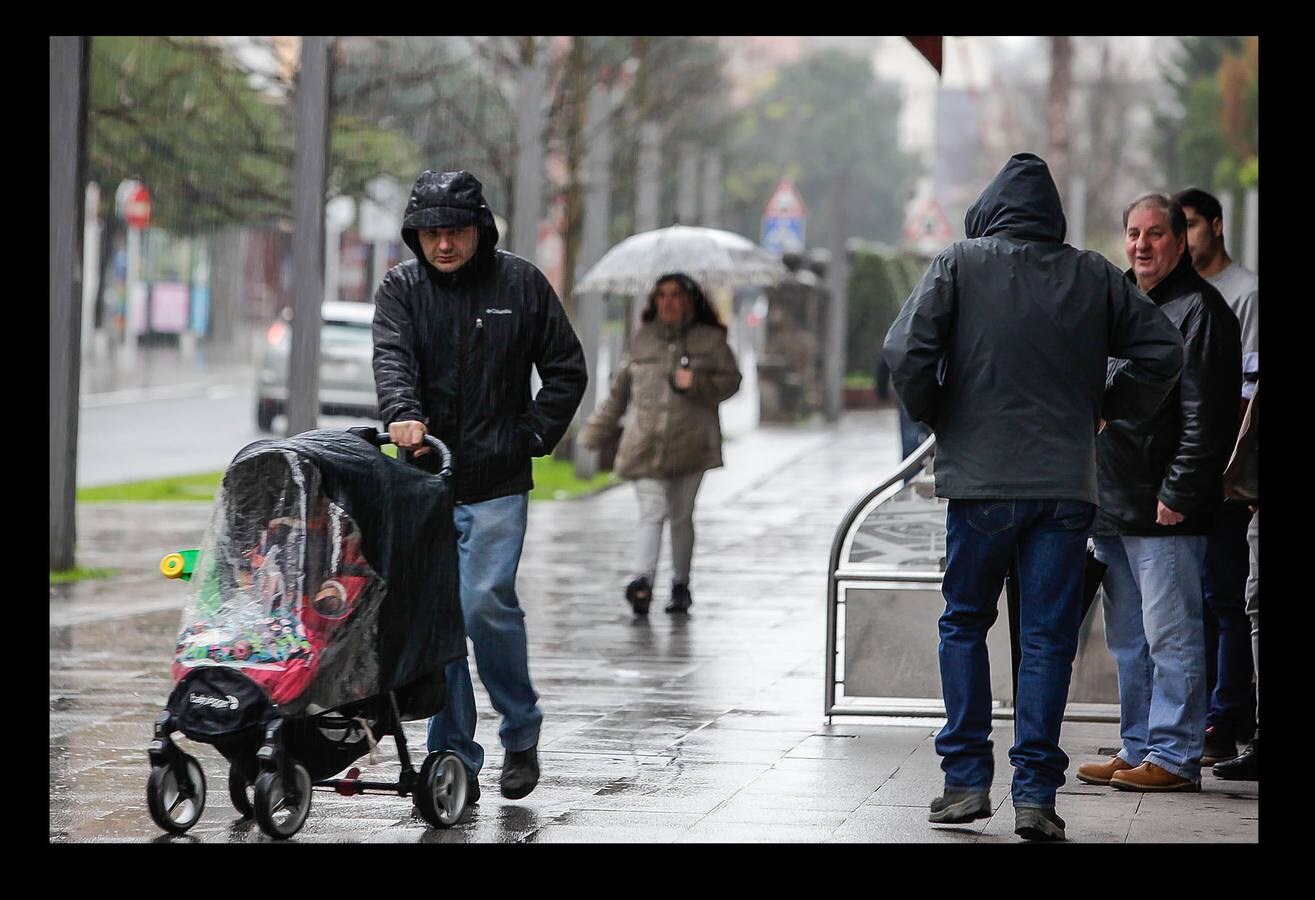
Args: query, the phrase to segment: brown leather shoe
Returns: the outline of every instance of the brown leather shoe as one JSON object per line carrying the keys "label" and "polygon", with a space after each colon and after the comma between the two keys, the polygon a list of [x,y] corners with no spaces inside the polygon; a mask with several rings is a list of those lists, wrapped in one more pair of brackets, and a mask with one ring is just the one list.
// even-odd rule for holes
{"label": "brown leather shoe", "polygon": [[1135,768],[1117,755],[1104,762],[1081,764],[1076,771],[1076,776],[1079,781],[1089,784],[1108,786],[1114,773]]}
{"label": "brown leather shoe", "polygon": [[1173,774],[1152,763],[1146,762],[1138,767],[1114,773],[1110,779],[1110,786],[1123,790],[1150,792],[1165,792],[1169,791],[1200,792],[1199,783]]}

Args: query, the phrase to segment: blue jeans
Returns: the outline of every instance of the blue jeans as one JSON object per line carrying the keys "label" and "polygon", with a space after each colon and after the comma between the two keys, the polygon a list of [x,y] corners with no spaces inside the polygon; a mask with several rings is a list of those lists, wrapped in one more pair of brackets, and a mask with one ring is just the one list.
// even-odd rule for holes
{"label": "blue jeans", "polygon": [[1118,755],[1134,767],[1147,761],[1185,779],[1199,780],[1208,698],[1202,610],[1202,576],[1206,546],[1206,536],[1124,537],[1095,537],[1095,557],[1108,566],[1103,578],[1106,639],[1118,671],[1122,749]]}
{"label": "blue jeans", "polygon": [[1009,757],[1015,770],[1011,792],[1015,807],[1054,807],[1056,790],[1064,783],[1068,759],[1058,744],[1082,615],[1086,541],[1095,513],[1095,506],[1079,500],[949,500],[947,512],[947,566],[942,586],[947,608],[939,622],[939,658],[947,721],[935,741],[948,789],[989,790],[994,766],[991,740],[991,690],[986,636],[996,618],[1005,576],[1017,552],[1019,565],[1021,657],[1015,702],[1015,742]]}
{"label": "blue jeans", "polygon": [[1206,726],[1217,726],[1224,734],[1248,738],[1254,729],[1254,691],[1252,683],[1253,667],[1249,620],[1245,610],[1245,598],[1250,558],[1247,531],[1251,513],[1244,507],[1226,502],[1218,511],[1213,528],[1207,537],[1204,576],[1204,614],[1207,688],[1211,691]]}
{"label": "blue jeans", "polygon": [[[522,493],[480,503],[456,505],[453,515],[458,537],[458,558],[461,602],[466,631],[473,645],[478,672],[495,709],[504,716],[498,735],[505,750],[522,751],[538,744],[542,714],[530,679],[524,615],[514,587],[527,524],[528,494]],[[446,666],[447,706],[429,720],[427,746],[430,751],[450,751],[459,757],[473,776],[483,767],[484,750],[474,739],[477,717],[468,660],[464,657]]]}

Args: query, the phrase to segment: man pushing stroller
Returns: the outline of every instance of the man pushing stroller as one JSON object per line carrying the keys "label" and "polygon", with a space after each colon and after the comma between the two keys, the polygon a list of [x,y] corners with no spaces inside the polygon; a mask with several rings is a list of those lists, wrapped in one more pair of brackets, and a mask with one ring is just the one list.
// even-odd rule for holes
{"label": "man pushing stroller", "polygon": [[[431,433],[452,448],[461,607],[482,682],[503,720],[498,734],[505,751],[500,781],[502,796],[515,800],[530,794],[539,780],[538,744],[542,715],[529,675],[526,631],[515,583],[527,523],[528,493],[532,488],[531,457],[547,455],[563,436],[584,393],[587,377],[583,350],[547,277],[528,261],[495,248],[499,234],[477,178],[467,172],[423,172],[413,187],[401,226],[402,239],[417,257],[388,271],[375,295],[373,364],[381,418],[395,444],[414,453],[416,464],[428,468],[434,461],[421,439]],[[474,739],[477,718],[468,663],[464,657],[446,666],[447,705],[429,721],[428,748],[455,753],[467,767],[470,803],[477,802],[484,750]],[[531,398],[530,367],[537,368],[543,387]]]}

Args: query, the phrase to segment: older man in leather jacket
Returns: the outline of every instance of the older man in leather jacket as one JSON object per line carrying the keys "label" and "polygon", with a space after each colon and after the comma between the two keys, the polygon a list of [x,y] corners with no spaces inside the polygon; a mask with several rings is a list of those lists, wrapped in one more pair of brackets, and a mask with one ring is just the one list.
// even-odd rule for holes
{"label": "older man in leather jacket", "polygon": [[[1236,436],[1242,363],[1239,322],[1219,292],[1195,271],[1187,247],[1185,215],[1179,203],[1155,193],[1135,200],[1124,213],[1125,247],[1132,268],[1127,272],[1183,335],[1184,363],[1179,383],[1147,424],[1112,417],[1098,439],[1100,506],[1095,529],[1095,556],[1108,566],[1103,579],[1106,638],[1118,668],[1123,749],[1109,761],[1079,766],[1079,780],[1133,791],[1197,791],[1208,701],[1203,620],[1203,570],[1207,536],[1223,499],[1222,476]],[[1111,378],[1117,378],[1124,361],[1110,360]]]}

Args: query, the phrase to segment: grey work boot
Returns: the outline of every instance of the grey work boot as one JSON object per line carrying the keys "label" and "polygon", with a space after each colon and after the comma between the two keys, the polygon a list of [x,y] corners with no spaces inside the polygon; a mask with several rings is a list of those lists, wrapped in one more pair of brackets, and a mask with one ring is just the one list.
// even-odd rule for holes
{"label": "grey work boot", "polygon": [[1056,814],[1054,807],[1015,807],[1016,822],[1015,833],[1027,841],[1065,841],[1065,821]]}
{"label": "grey work boot", "polygon": [[991,817],[992,809],[988,789],[955,789],[946,787],[942,796],[934,799],[930,802],[928,821],[935,824],[960,824]]}

